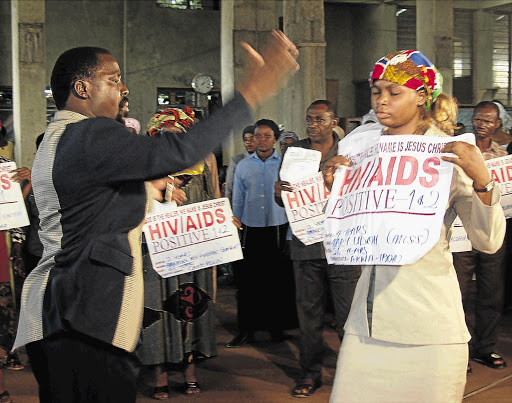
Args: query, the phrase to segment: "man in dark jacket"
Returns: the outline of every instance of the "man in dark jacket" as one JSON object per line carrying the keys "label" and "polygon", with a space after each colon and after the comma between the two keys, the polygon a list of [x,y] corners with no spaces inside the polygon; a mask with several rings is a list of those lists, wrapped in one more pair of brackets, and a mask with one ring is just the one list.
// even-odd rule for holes
{"label": "man in dark jacket", "polygon": [[157,179],[194,164],[218,146],[223,139],[223,135],[252,120],[251,109],[273,94],[298,67],[295,58],[298,52],[291,42],[281,33],[275,32],[272,44],[260,55],[247,45],[250,69],[244,82],[232,100],[209,119],[198,124],[184,137],[165,135],[153,138],[131,134],[123,125],[115,121],[121,99],[129,94],[121,79],[121,73],[116,59],[105,49],[86,47],[68,50],[59,57],[52,72],[51,85],[58,110],[53,121],[48,127],[34,161],[32,177],[36,203],[40,214],[41,238],[44,249],[42,260],[25,281],[19,325],[15,348],[25,345],[36,377],[39,383],[41,401],[83,402],[96,401],[135,402],[139,363],[133,353],[139,341],[143,308],[143,291],[140,238],[146,203],[145,181]]}

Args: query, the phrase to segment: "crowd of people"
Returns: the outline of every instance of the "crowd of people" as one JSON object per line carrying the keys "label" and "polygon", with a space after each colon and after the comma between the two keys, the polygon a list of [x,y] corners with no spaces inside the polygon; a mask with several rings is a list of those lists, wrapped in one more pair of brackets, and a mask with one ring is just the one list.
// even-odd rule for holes
{"label": "crowd of people", "polygon": [[[187,396],[202,392],[195,368],[202,360],[218,355],[215,330],[216,266],[162,279],[153,269],[141,231],[148,198],[185,205],[226,196],[230,201],[244,256],[232,264],[236,289],[238,333],[225,347],[238,348],[255,340],[257,332],[268,332],[272,342],[280,343],[287,339],[286,329],[300,328],[300,375],[290,393],[297,398],[308,398],[322,385],[323,333],[327,308],[332,305],[336,330],[341,344],[330,402],[381,401],[461,401],[471,359],[495,369],[505,368],[506,362],[496,351],[498,326],[503,305],[505,267],[510,248],[499,192],[483,161],[505,155],[511,144],[503,105],[486,101],[476,105],[473,121],[476,146],[459,140],[445,144],[442,159],[455,165],[441,232],[433,248],[411,265],[330,265],[322,242],[305,245],[290,229],[283,202],[284,193],[293,190],[291,183],[280,178],[284,155],[291,149],[315,150],[321,154],[317,171],[322,173],[327,189],[333,185],[336,168],[350,165],[350,145],[372,132],[379,136],[416,135],[442,138],[455,135],[456,101],[442,93],[442,76],[426,57],[417,51],[393,52],[378,60],[370,74],[372,111],[365,117],[364,124],[344,137],[338,135],[338,119],[331,101],[315,99],[304,113],[307,138],[300,140],[295,132],[282,130],[272,119],[253,120],[252,110],[263,101],[277,92],[298,69],[296,48],[283,33],[275,32],[271,44],[259,54],[246,44],[248,63],[246,78],[224,107],[207,119],[199,121],[192,109],[184,105],[157,110],[142,133],[140,121],[128,116],[128,89],[123,85],[117,60],[105,49],[88,47],[69,49],[56,62],[50,82],[58,110],[41,140],[32,171],[19,167],[11,180],[21,183],[31,221],[30,229],[9,229],[12,246],[8,252],[5,231],[0,232],[1,367],[22,365],[10,351],[25,346],[39,389],[40,402],[135,401],[140,364],[152,367],[154,379],[153,399],[169,399],[168,370],[183,372],[183,391]],[[222,184],[213,151],[231,130],[241,134],[245,152],[232,157]],[[460,216],[474,250],[452,254],[449,250],[450,229],[456,216]],[[11,402],[0,371],[0,403]],[[10,286],[13,275],[18,285],[24,283],[23,293]]]}

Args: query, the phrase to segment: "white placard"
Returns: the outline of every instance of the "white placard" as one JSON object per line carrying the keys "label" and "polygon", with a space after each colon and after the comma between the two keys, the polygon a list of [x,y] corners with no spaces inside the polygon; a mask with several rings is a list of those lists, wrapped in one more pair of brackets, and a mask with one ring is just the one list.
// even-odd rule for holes
{"label": "white placard", "polygon": [[472,251],[472,245],[464,228],[462,222],[458,216],[457,216],[453,224],[452,228],[452,232],[449,244],[451,252],[457,252]]}
{"label": "white placard", "polygon": [[512,218],[512,155],[508,155],[502,157],[486,160],[485,163],[489,171],[492,178],[497,184],[501,192],[501,204],[506,218]]}
{"label": "white placard", "polygon": [[222,198],[179,207],[155,202],[152,211],[146,215],[145,222],[143,228],[153,267],[161,276],[165,278],[241,259],[243,256],[238,235],[238,230],[232,222],[232,212],[228,198]]}
{"label": "white placard", "polygon": [[323,210],[330,193],[324,184],[322,173],[318,172],[314,176],[292,183],[293,192],[281,192],[281,195],[292,232],[304,245],[309,245],[323,241],[323,228],[325,217]]}
{"label": "white placard", "polygon": [[29,220],[21,189],[20,184],[12,181],[11,178],[14,174],[8,173],[16,168],[15,162],[0,163],[0,230],[6,230],[18,227],[23,227],[29,225]]}
{"label": "white placard", "polygon": [[[364,138],[350,141],[345,149],[340,141],[339,150],[353,163],[350,168],[344,167],[338,168],[326,210],[324,241],[327,259],[330,264],[357,264],[402,265],[414,263],[423,256],[438,242],[448,199],[454,164],[442,160],[440,151],[447,142],[455,140],[450,137],[434,137],[409,135],[391,136],[381,136],[379,130],[374,133],[366,132]],[[458,136],[456,140],[464,140],[465,136]]]}
{"label": "white placard", "polygon": [[284,155],[279,175],[281,180],[292,183],[315,174],[319,171],[322,153],[316,150],[306,149],[299,147],[289,147]]}

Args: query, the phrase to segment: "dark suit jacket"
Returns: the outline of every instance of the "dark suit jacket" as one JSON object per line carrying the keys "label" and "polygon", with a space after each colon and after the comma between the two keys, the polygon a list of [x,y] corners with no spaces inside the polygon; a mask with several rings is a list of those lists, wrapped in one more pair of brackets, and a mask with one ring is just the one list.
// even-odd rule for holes
{"label": "dark suit jacket", "polygon": [[[41,236],[45,253],[32,278],[28,277],[16,345],[22,345],[56,333],[64,329],[71,329],[132,352],[139,339],[143,308],[143,287],[140,238],[146,203],[145,181],[162,177],[193,165],[212,151],[231,130],[239,130],[251,120],[251,111],[241,95],[237,94],[234,99],[209,119],[195,125],[187,134],[179,135],[172,134],[155,137],[138,136],[129,132],[124,126],[109,118],[87,118],[67,125],[61,135],[43,140],[34,165],[34,185],[36,200],[41,216]],[[42,335],[37,335],[38,315],[42,315]],[[54,241],[61,242],[55,253],[48,253]],[[42,312],[38,313],[38,299],[44,298]],[[44,206],[59,205],[58,211],[50,211]],[[42,151],[48,153],[43,158],[38,154]],[[53,231],[52,236],[45,236],[45,232]],[[55,232],[61,236],[55,239]],[[41,281],[46,276],[48,282]]]}

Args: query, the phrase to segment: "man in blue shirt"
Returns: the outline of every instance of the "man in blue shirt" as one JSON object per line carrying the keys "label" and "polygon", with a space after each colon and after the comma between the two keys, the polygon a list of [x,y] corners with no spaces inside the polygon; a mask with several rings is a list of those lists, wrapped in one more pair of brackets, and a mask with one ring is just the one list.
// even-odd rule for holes
{"label": "man in blue shirt", "polygon": [[283,339],[283,330],[295,327],[297,322],[294,300],[294,286],[292,266],[290,261],[284,252],[288,223],[285,210],[274,202],[274,184],[277,180],[281,157],[273,147],[280,134],[277,124],[271,120],[263,119],[256,122],[254,134],[256,142],[256,152],[239,162],[235,174],[232,206],[233,214],[243,223],[242,244],[244,251],[244,261],[235,263],[235,278],[237,289],[239,335],[225,346],[230,347],[238,347],[251,339],[256,330],[268,330],[275,342]]}

